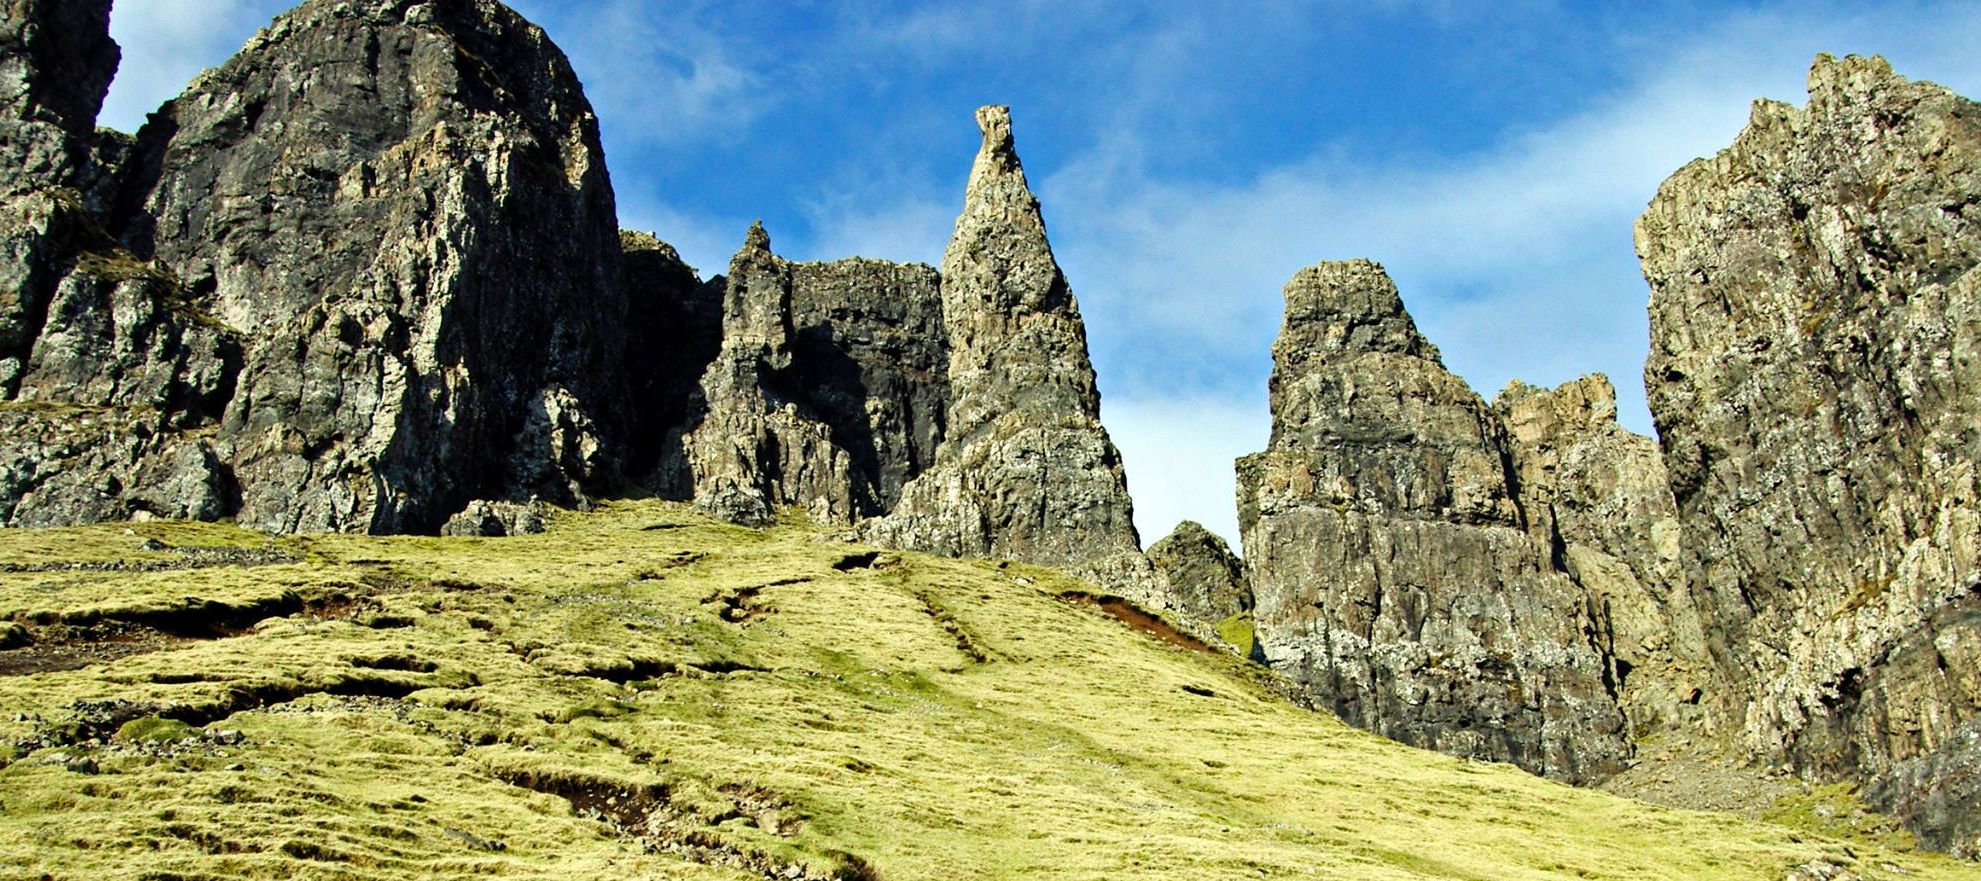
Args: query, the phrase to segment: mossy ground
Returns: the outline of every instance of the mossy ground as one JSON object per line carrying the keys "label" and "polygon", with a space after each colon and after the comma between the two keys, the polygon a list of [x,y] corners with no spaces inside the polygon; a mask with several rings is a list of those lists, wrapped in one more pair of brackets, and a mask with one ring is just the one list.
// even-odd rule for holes
{"label": "mossy ground", "polygon": [[[12,652],[60,662],[64,641],[156,630],[142,653],[0,678],[0,878],[108,878],[947,878],[1782,879],[1792,867],[1823,859],[1866,878],[1981,878],[1981,869],[1929,854],[1882,850],[1810,829],[1656,807],[1393,744],[1279,700],[1244,661],[1149,638],[1091,605],[1061,600],[1084,585],[1040,568],[889,553],[823,540],[799,523],[759,532],[711,523],[678,506],[641,502],[555,517],[546,535],[503,539],[332,536],[272,539],[220,525],[157,523],[1,533],[0,620],[18,621],[38,642]],[[203,631],[178,625],[215,609],[235,623]]]}

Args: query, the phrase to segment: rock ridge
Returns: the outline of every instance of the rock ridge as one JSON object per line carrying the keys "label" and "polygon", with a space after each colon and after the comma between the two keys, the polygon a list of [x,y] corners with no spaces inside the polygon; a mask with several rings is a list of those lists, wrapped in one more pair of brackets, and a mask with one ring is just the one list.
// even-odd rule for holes
{"label": "rock ridge", "polygon": [[1981,855],[1981,665],[1973,647],[1981,644],[1981,507],[1974,478],[1978,459],[1975,352],[1981,337],[1974,320],[1981,279],[1981,107],[1937,85],[1898,77],[1882,58],[1820,56],[1810,70],[1806,106],[1757,101],[1747,127],[1727,150],[1687,166],[1665,182],[1636,226],[1637,248],[1651,290],[1652,345],[1644,376],[1677,504],[1683,575],[1696,592],[1715,672],[1731,686],[1708,696],[1713,720],[1750,754],[1818,778],[1848,778],[1933,846]]}

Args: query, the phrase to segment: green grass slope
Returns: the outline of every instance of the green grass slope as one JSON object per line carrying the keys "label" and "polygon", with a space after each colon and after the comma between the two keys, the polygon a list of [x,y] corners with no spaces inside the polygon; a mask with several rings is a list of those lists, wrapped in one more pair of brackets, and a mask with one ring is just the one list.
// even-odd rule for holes
{"label": "green grass slope", "polygon": [[1393,744],[1279,700],[1250,665],[1157,637],[1070,595],[1088,588],[1051,570],[875,551],[822,539],[798,523],[760,533],[714,524],[677,505],[620,502],[595,513],[559,515],[546,535],[504,539],[266,537],[218,525],[153,523],[0,534],[0,757],[0,878],[438,878],[923,879],[981,878],[1756,879],[1779,881],[1815,862],[1866,879],[1981,878],[1977,866],[1737,817],[1668,810]]}

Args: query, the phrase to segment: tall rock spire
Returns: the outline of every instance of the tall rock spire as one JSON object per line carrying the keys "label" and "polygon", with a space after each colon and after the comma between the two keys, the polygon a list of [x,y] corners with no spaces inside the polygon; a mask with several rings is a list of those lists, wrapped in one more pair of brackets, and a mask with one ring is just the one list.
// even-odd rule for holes
{"label": "tall rock spire", "polygon": [[940,268],[947,329],[952,339],[950,374],[954,402],[949,415],[950,438],[967,439],[1010,409],[1021,393],[1028,408],[1041,411],[1059,410],[1098,417],[1098,396],[1078,306],[1053,255],[1037,199],[1029,188],[1015,147],[1008,107],[987,105],[976,112],[983,136],[959,216]]}
{"label": "tall rock spire", "polygon": [[949,341],[948,378],[950,386],[947,431],[933,467],[908,483],[894,512],[867,525],[868,536],[878,542],[954,555],[1009,557],[1042,564],[1097,567],[1104,580],[1138,585],[1149,578],[1148,564],[1140,555],[1120,456],[1099,420],[1099,399],[1078,306],[1052,254],[1037,200],[1028,187],[1015,147],[1008,108],[988,105],[976,113],[983,136],[961,212],[941,267],[943,323]]}

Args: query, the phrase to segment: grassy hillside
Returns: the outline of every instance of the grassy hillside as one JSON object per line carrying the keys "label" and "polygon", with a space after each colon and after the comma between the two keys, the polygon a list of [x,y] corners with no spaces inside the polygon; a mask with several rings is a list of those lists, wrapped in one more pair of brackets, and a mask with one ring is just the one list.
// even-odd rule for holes
{"label": "grassy hillside", "polygon": [[591,514],[558,516],[547,535],[505,539],[266,537],[217,525],[158,523],[0,533],[0,623],[0,717],[0,878],[881,878],[1769,879],[1820,860],[1864,878],[1981,878],[1978,867],[1786,826],[1663,809],[1396,745],[1279,701],[1251,667],[1122,620],[1066,576],[1027,567],[882,552],[822,539],[798,524],[760,533],[714,524],[677,505],[623,502]]}

